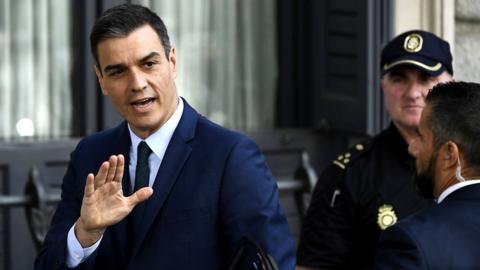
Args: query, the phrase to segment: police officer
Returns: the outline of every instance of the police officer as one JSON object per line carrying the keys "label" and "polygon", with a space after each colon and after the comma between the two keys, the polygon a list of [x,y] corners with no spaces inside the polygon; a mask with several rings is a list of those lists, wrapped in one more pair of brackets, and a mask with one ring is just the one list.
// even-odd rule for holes
{"label": "police officer", "polygon": [[414,161],[407,151],[408,145],[417,135],[417,129],[427,93],[437,83],[453,80],[452,57],[449,44],[433,34],[425,31],[414,30],[399,35],[385,46],[381,55],[381,66],[382,74],[381,85],[387,110],[391,119],[389,127],[366,143],[358,144],[337,158],[322,174],[314,191],[302,228],[298,251],[297,269],[368,269],[372,267],[375,254],[375,246],[381,232],[401,219],[431,204],[417,195],[413,181],[414,169]]}

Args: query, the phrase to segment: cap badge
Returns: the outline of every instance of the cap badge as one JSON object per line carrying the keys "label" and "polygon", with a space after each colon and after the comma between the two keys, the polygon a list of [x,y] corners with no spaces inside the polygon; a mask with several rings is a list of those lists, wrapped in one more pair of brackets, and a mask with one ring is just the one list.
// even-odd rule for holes
{"label": "cap badge", "polygon": [[386,204],[384,204],[378,208],[378,214],[377,223],[381,230],[384,230],[389,227],[393,225],[397,222],[397,217],[393,209],[393,206]]}
{"label": "cap badge", "polygon": [[417,52],[421,50],[422,49],[423,41],[422,37],[420,35],[416,34],[409,34],[405,39],[404,45],[404,49],[408,52]]}

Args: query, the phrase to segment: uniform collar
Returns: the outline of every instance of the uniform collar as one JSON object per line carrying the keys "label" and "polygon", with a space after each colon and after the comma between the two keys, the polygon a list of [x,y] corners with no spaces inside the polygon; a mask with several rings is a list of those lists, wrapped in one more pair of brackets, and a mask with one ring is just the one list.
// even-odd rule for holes
{"label": "uniform collar", "polygon": [[414,166],[414,158],[409,154],[408,149],[408,145],[396,127],[393,123],[390,123],[389,127],[386,129],[385,133],[386,139],[395,151],[396,155],[402,163],[406,166],[410,167]]}

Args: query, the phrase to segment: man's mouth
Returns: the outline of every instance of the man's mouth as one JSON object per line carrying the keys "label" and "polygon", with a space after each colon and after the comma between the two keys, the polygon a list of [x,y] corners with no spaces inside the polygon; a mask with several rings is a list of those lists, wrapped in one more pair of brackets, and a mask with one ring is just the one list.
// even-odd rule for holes
{"label": "man's mouth", "polygon": [[406,109],[423,109],[423,106],[419,105],[411,104],[412,105],[407,105],[403,107]]}
{"label": "man's mouth", "polygon": [[136,111],[143,112],[150,107],[153,103],[155,99],[156,98],[146,98],[142,99],[136,100],[130,103]]}

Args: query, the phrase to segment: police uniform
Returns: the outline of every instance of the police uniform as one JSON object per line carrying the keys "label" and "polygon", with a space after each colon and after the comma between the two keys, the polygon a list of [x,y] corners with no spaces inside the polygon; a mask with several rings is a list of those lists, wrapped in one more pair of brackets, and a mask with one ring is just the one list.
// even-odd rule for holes
{"label": "police uniform", "polygon": [[317,185],[303,225],[299,246],[297,264],[305,266],[323,269],[367,269],[373,265],[375,246],[382,230],[393,225],[396,221],[430,205],[431,201],[421,198],[415,191],[413,177],[415,172],[413,164],[414,160],[408,153],[406,143],[392,123],[390,127],[368,142],[356,145],[351,149],[337,158],[322,174],[318,180],[329,185]]}
{"label": "police uniform", "polygon": [[[431,200],[422,199],[416,192],[413,177],[415,173],[414,158],[409,155],[407,144],[393,123],[388,128],[368,142],[356,145],[351,149],[337,158],[321,175],[314,191],[302,228],[297,256],[297,265],[322,269],[368,269],[373,266],[375,254],[376,244],[382,231],[408,215],[434,204]],[[411,66],[423,71],[431,76],[437,76],[446,71],[453,75],[452,60],[449,44],[431,33],[419,30],[414,30],[399,35],[384,47],[381,57],[381,70],[383,75],[398,66]]]}

